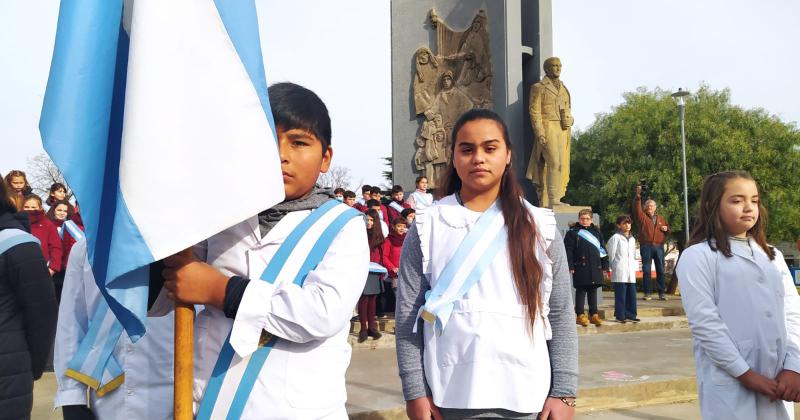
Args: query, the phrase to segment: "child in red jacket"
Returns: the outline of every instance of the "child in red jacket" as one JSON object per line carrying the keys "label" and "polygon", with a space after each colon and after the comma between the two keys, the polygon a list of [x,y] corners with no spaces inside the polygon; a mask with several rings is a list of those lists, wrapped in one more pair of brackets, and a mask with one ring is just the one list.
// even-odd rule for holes
{"label": "child in red jacket", "polygon": [[393,220],[390,233],[383,244],[383,265],[387,268],[391,283],[392,290],[397,289],[397,274],[399,270],[399,265],[403,242],[408,228],[408,223],[406,219],[402,217],[398,217]]}
{"label": "child in red jacket", "polygon": [[57,300],[60,304],[61,293],[63,286],[66,268],[70,253],[73,246],[76,242],[84,236],[82,221],[79,215],[75,211],[73,206],[67,200],[56,200],[51,202],[51,206],[47,213],[47,217],[56,228],[62,244],[62,270],[53,276]]}
{"label": "child in red jacket", "polygon": [[29,216],[31,227],[31,234],[35,236],[40,242],[43,255],[48,264],[49,271],[51,276],[61,271],[63,258],[62,249],[62,243],[56,227],[46,216],[42,208],[42,199],[37,195],[31,194],[26,196],[23,202],[23,210],[27,212]]}
{"label": "child in red jacket", "polygon": [[391,201],[387,204],[388,216],[389,221],[393,224],[395,219],[401,216],[402,211],[406,209],[412,207],[403,201],[404,195],[404,191],[402,186],[398,185],[394,185],[391,190]]}
{"label": "child in red jacket", "polygon": [[[383,336],[378,330],[376,318],[376,309],[377,299],[383,290],[382,274],[378,274],[370,271],[362,295],[359,300],[357,308],[360,324],[360,329],[358,341],[360,343],[366,341],[369,336],[376,340]],[[381,265],[384,259],[383,252],[383,246],[385,239],[380,224],[380,216],[376,210],[371,209],[366,212],[366,221],[367,235],[370,252],[370,262]]]}

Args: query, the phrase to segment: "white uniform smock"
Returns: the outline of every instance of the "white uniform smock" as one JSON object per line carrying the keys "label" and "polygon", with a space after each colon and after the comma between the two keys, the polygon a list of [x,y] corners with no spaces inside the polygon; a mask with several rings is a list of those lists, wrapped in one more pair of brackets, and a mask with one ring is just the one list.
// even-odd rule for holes
{"label": "white uniform smock", "polygon": [[775,260],[771,260],[752,238],[749,242],[752,252],[732,244],[732,257],[728,258],[719,252],[713,251],[707,243],[696,244],[686,249],[680,259],[677,270],[683,301],[692,334],[701,412],[705,420],[751,420],[794,419],[792,403],[772,402],[766,397],[746,389],[736,378],[750,369],[772,379],[785,368],[800,373],[800,299],[782,256],[776,249]]}
{"label": "white uniform smock", "polygon": [[[544,266],[541,287],[541,310],[538,314],[532,334],[528,334],[529,326],[526,306],[522,305],[514,283],[507,247],[503,247],[477,283],[460,299],[455,301],[452,314],[441,336],[436,336],[430,323],[424,323],[424,372],[437,407],[468,409],[500,408],[522,413],[540,412],[549,392],[551,371],[547,342],[550,333],[548,320],[549,298],[552,286],[552,262],[545,252],[555,235],[556,223],[552,211],[530,206],[540,236],[536,251],[537,260]],[[441,200],[416,219],[423,259],[423,270],[432,288],[436,287],[437,279],[462,240],[473,227],[482,213],[472,211],[463,206],[451,195]]]}
{"label": "white uniform smock", "polygon": [[[347,341],[352,313],[366,282],[369,263],[369,252],[363,218],[351,219],[337,235],[317,268],[309,272],[303,287],[281,280],[271,284],[259,279],[272,257],[290,233],[311,211],[305,210],[288,213],[262,239],[257,217],[244,221],[208,239],[204,249],[196,250],[207,262],[227,275],[250,278],[234,320],[227,318],[223,312],[213,307],[207,307],[197,315],[195,323],[195,362],[193,394],[196,413],[226,336],[231,332],[231,343],[238,356],[244,357],[256,351],[262,329],[282,339],[274,346],[259,374],[243,412],[241,419],[292,419],[347,418],[346,408],[345,373],[350,361],[351,347]],[[223,388],[217,401],[236,390]],[[163,302],[163,293],[152,309],[158,311]],[[309,250],[302,249],[296,254],[305,258]],[[297,263],[290,257],[286,264]]]}
{"label": "white uniform smock", "polygon": [[[98,419],[143,419],[164,420],[173,418],[173,341],[174,317],[171,313],[163,317],[147,318],[146,333],[137,343],[132,343],[124,331],[112,353],[125,373],[124,383],[117,389],[99,398],[92,392],[90,406]],[[73,246],[66,269],[58,320],[54,356],[54,364],[58,387],[55,397],[54,407],[69,405],[87,405],[87,385],[64,375],[70,361],[88,330],[90,317],[94,314],[99,301],[103,299],[97,286],[87,259],[86,240],[82,238]]]}
{"label": "white uniform smock", "polygon": [[636,259],[636,239],[631,235],[627,237],[619,233],[615,233],[607,242],[606,247],[608,253],[610,268],[612,273],[611,282],[618,283],[636,283],[636,272],[638,268],[638,263]]}

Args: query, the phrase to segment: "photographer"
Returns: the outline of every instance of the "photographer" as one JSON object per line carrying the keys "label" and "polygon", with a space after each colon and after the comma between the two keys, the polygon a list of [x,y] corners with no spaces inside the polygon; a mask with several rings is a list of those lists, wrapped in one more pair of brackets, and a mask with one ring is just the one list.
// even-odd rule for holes
{"label": "photographer", "polygon": [[641,202],[643,193],[647,194],[649,187],[644,179],[636,188],[633,210],[638,225],[643,277],[644,300],[651,300],[652,289],[651,278],[651,263],[655,263],[657,287],[660,300],[667,300],[665,295],[664,266],[664,252],[663,245],[669,233],[669,226],[663,217],[656,214],[657,205],[655,201],[651,199],[646,200],[643,207]]}

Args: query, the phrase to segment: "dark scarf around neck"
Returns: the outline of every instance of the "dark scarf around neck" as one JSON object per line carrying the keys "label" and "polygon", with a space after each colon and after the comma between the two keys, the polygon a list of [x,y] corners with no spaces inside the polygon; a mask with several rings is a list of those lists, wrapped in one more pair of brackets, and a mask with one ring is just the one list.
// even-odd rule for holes
{"label": "dark scarf around neck", "polygon": [[280,203],[258,214],[261,237],[264,238],[273,227],[287,214],[294,211],[311,210],[316,209],[326,202],[334,198],[334,196],[331,189],[319,189],[315,187],[310,193],[301,198]]}

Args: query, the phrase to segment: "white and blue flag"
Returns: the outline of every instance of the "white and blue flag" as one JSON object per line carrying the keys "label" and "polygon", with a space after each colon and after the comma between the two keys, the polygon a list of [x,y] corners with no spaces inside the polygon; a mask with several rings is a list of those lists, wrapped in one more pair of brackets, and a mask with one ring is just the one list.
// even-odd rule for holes
{"label": "white and blue flag", "polygon": [[[40,123],[44,146],[78,198],[86,232],[89,258],[95,278],[114,318],[135,342],[145,331],[149,264],[187,248],[283,200],[283,184],[262,59],[254,0],[61,0],[55,46]],[[105,355],[82,354],[82,358],[96,365],[85,370],[99,370]],[[98,327],[102,331],[114,331],[114,326]],[[103,374],[89,375],[96,381]]]}

